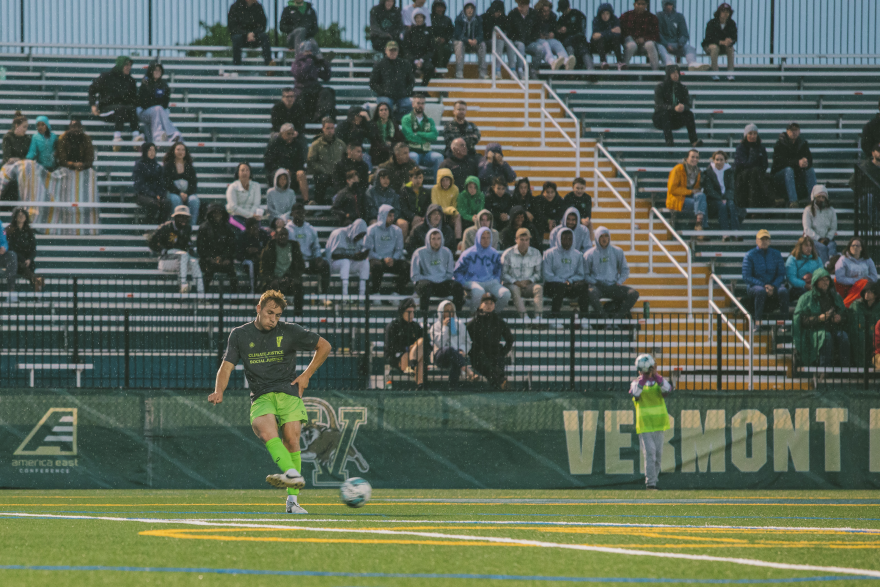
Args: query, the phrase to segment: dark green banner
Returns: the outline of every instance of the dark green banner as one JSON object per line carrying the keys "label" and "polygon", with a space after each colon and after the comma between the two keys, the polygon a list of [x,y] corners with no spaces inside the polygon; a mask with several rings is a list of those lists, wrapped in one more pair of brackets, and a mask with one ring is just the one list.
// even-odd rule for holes
{"label": "dark green banner", "polygon": [[[521,488],[638,487],[644,484],[632,405],[625,392],[614,395],[559,393],[454,394],[368,392],[326,393],[306,399],[310,420],[303,433],[303,470],[309,487],[333,487],[349,476],[363,476],[378,488]],[[0,400],[0,488],[262,488],[265,475],[274,471],[270,457],[248,426],[249,402],[245,392],[230,392],[221,406],[210,406],[204,394],[161,392],[56,391],[50,390],[5,390]],[[661,486],[668,489],[819,488],[880,488],[880,396],[856,390],[849,393],[821,394],[810,392],[676,392],[667,400],[674,427],[666,433]]]}

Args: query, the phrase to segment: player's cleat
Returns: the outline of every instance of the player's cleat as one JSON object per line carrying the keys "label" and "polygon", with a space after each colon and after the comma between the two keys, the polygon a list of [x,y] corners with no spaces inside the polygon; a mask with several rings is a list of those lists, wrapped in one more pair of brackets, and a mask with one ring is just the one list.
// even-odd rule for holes
{"label": "player's cleat", "polygon": [[308,513],[303,507],[298,504],[297,497],[292,495],[287,496],[286,508],[286,512],[290,514],[298,514],[300,515]]}
{"label": "player's cleat", "polygon": [[269,475],[266,478],[266,482],[275,487],[284,489],[289,488],[303,488],[305,485],[305,480],[296,469],[290,469],[286,472]]}

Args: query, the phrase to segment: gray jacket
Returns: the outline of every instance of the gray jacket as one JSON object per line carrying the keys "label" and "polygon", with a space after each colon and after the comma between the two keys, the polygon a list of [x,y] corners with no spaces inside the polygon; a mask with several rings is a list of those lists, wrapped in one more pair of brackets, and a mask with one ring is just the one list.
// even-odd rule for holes
{"label": "gray jacket", "polygon": [[369,252],[369,258],[380,260],[390,258],[397,260],[403,259],[403,238],[401,229],[394,224],[386,226],[387,215],[393,210],[390,205],[382,204],[378,211],[377,222],[368,228],[364,243],[366,248]]}
{"label": "gray jacket", "polygon": [[[444,246],[442,232],[434,227],[427,233],[424,246],[415,251],[411,260],[411,282],[416,283],[424,280],[439,283],[453,279],[453,271],[454,265],[452,253]],[[435,232],[441,235],[441,247],[435,252],[430,245],[430,235]]]}
{"label": "gray jacket", "polygon": [[[566,250],[561,246],[553,247],[544,252],[543,259],[543,272],[545,284],[555,282],[559,283],[584,281],[585,278],[583,254],[572,247]],[[563,231],[567,230],[571,232],[569,228],[563,228]]]}
{"label": "gray jacket", "polygon": [[610,244],[603,249],[598,244],[584,254],[585,278],[588,283],[610,285],[614,284],[622,285],[629,276],[630,272],[624,253],[620,248]]}

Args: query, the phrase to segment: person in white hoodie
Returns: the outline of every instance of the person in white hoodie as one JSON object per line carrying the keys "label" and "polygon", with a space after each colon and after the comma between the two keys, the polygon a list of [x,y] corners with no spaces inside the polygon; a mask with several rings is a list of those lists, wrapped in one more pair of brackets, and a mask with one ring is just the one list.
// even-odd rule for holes
{"label": "person in white hoodie", "polygon": [[[631,309],[639,299],[639,292],[632,288],[623,285],[629,276],[630,270],[623,251],[610,243],[610,231],[603,226],[596,229],[597,244],[584,255],[584,266],[586,281],[589,285],[589,296],[591,308],[601,316],[609,316],[621,319],[629,318]],[[604,309],[600,301],[604,297],[612,299]]]}
{"label": "person in white hoodie", "polygon": [[226,191],[226,210],[235,222],[230,222],[234,225],[238,224],[237,228],[243,231],[245,221],[252,216],[262,221],[262,216],[257,214],[261,199],[260,186],[258,182],[254,181],[251,168],[247,161],[239,164],[234,177],[235,181],[229,185]]}
{"label": "person in white hoodie", "polygon": [[438,320],[431,326],[430,333],[431,341],[434,349],[433,354],[433,363],[439,368],[449,370],[449,383],[454,386],[458,384],[463,369],[468,380],[473,380],[475,376],[472,370],[468,367],[469,361],[468,355],[471,345],[471,341],[464,320],[457,318],[454,303],[445,300],[438,305]]}
{"label": "person in white hoodie", "polygon": [[838,226],[838,219],[836,210],[830,205],[827,188],[823,185],[814,185],[811,194],[811,204],[805,208],[802,217],[804,236],[810,237],[823,264],[827,263],[829,258],[837,254],[836,244],[833,239],[836,235]]}
{"label": "person in white hoodie", "polygon": [[267,212],[270,224],[277,218],[282,218],[287,222],[290,216],[290,212],[293,205],[297,200],[296,192],[291,188],[290,179],[290,172],[285,169],[281,168],[276,171],[272,188],[267,191]]}
{"label": "person in white hoodie", "polygon": [[364,246],[363,240],[367,232],[366,222],[358,217],[351,225],[334,230],[328,239],[325,248],[325,256],[331,267],[331,273],[340,275],[342,283],[342,295],[348,297],[350,273],[355,272],[359,278],[359,296],[364,296],[370,272],[370,265],[367,259],[369,252]]}
{"label": "person in white hoodie", "polygon": [[572,248],[582,253],[588,251],[593,245],[592,225],[588,227],[582,224],[580,213],[575,207],[569,207],[565,212],[562,218],[564,223],[557,226],[551,231],[549,242],[551,247],[556,247],[560,245],[559,240],[559,235],[562,229],[566,227],[572,231],[573,239],[573,243]]}

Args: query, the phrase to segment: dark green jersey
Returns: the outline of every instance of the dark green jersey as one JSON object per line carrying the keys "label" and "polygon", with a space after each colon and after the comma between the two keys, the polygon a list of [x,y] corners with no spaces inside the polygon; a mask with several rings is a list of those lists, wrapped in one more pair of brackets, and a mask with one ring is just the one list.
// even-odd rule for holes
{"label": "dark green jersey", "polygon": [[298,375],[296,364],[296,351],[314,352],[320,336],[296,324],[280,322],[271,331],[262,331],[252,322],[233,329],[230,334],[224,360],[236,365],[239,361],[243,361],[245,373],[250,390],[251,401],[264,394],[278,392],[298,396],[298,389],[291,385]]}

